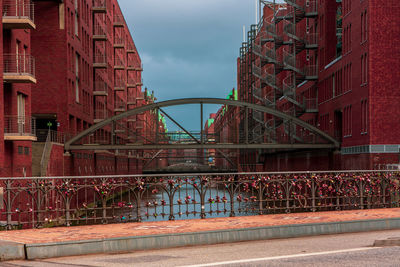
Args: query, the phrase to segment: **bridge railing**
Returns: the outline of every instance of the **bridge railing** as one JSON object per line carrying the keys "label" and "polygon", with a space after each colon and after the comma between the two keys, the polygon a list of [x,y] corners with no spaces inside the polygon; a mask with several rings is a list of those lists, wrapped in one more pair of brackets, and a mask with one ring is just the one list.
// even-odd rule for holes
{"label": "bridge railing", "polygon": [[66,177],[0,178],[1,197],[0,218],[2,229],[13,229],[94,224],[149,220],[168,220],[236,216],[300,212],[399,207],[400,195],[400,171],[341,171],[334,172],[254,173],[200,174],[109,176]]}

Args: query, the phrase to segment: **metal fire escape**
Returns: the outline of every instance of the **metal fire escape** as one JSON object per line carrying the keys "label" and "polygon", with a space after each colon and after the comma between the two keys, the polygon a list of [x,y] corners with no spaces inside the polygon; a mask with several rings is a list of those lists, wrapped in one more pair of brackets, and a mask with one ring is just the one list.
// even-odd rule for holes
{"label": "metal fire escape", "polygon": [[[290,103],[290,108],[285,108],[284,112],[297,117],[309,112],[317,112],[316,99],[306,99],[296,94],[296,90],[299,85],[308,81],[313,81],[317,80],[317,64],[308,64],[308,56],[310,51],[318,48],[318,41],[315,27],[309,27],[310,24],[315,25],[314,19],[318,16],[317,0],[285,0],[287,4],[279,4],[262,0],[261,2],[266,6],[271,9],[273,15],[266,18],[262,18],[260,22],[257,26],[257,32],[253,42],[248,41],[251,46],[251,52],[257,56],[257,60],[252,63],[252,73],[257,79],[252,85],[253,97],[268,107],[277,108],[277,102],[284,100]],[[272,118],[264,118],[262,114],[254,113],[253,118],[256,123],[253,132],[253,142],[262,141],[262,138],[267,138],[269,142],[277,142],[276,131],[283,124],[283,130],[290,140],[302,141],[301,138],[296,136],[296,127],[289,121],[285,121],[271,117]],[[307,54],[306,60],[299,60],[299,54],[305,50]],[[306,20],[306,30],[301,31],[299,24],[304,22]],[[288,74],[283,80],[277,76],[284,71]],[[279,28],[279,23],[283,23],[283,35]],[[312,28],[313,32],[308,31]]]}

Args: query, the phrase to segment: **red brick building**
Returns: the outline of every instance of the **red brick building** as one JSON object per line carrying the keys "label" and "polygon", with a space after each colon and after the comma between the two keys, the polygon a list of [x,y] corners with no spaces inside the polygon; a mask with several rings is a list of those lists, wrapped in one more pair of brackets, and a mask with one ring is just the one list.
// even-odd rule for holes
{"label": "red brick building", "polygon": [[[252,25],[241,48],[241,53],[238,59],[238,84],[239,100],[269,106],[302,119],[326,132],[341,142],[341,149],[337,151],[303,151],[280,153],[266,153],[250,152],[240,156],[240,165],[247,166],[256,165],[246,170],[256,170],[258,165],[263,165],[263,170],[361,169],[387,168],[393,164],[399,164],[400,146],[399,86],[400,82],[400,19],[396,14],[400,14],[400,6],[397,1],[363,0],[359,1],[345,0],[330,1],[326,0],[287,0],[285,4],[276,4],[265,2],[262,19],[259,25]],[[290,138],[298,142],[308,142],[312,136],[299,126],[289,131],[282,121],[271,116],[249,112],[252,138],[266,130],[269,134],[266,141],[285,142]]]}
{"label": "red brick building", "polygon": [[37,79],[35,71],[35,60],[31,53],[31,33],[36,27],[34,20],[33,6],[30,2],[5,0],[1,1],[2,21],[0,22],[1,40],[0,45],[1,65],[1,70],[3,74],[0,81],[0,124],[5,126],[0,128],[0,175],[7,175],[18,176],[29,175],[32,171],[31,165],[32,159],[32,142],[36,141],[35,132],[35,122],[32,118],[31,113],[31,104],[32,100],[31,87],[36,83]]}
{"label": "red brick building", "polygon": [[[5,127],[0,128],[0,176],[59,175],[79,175],[141,173],[143,161],[138,154],[132,151],[75,151],[70,154],[64,154],[63,144],[69,138],[97,123],[107,118],[152,101],[142,89],[142,65],[140,57],[119,6],[117,0],[53,0],[41,1],[19,0],[3,0],[1,5],[3,18],[0,27],[2,31],[1,52],[4,83],[1,81],[0,102],[4,104],[0,111],[0,121]],[[154,127],[147,124],[158,119],[155,114],[148,113],[119,121],[115,126],[115,135],[111,135],[111,127],[104,128],[88,138],[91,143],[109,143],[111,139],[120,144],[139,142],[138,138]]]}

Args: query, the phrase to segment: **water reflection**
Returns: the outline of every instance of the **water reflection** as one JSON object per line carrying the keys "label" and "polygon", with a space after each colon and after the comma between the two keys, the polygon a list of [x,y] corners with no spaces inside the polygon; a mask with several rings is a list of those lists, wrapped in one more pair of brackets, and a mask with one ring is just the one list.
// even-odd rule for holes
{"label": "water reflection", "polygon": [[[180,186],[175,192],[172,199],[172,211],[171,209],[169,193],[160,188],[155,188],[146,190],[141,198],[139,215],[143,221],[159,221],[171,219],[179,220],[182,219],[197,219],[201,218],[201,213],[202,209],[200,193],[193,184],[185,183]],[[238,192],[233,194],[233,205],[229,193],[223,184],[216,184],[205,189],[203,210],[204,208],[205,218],[227,217],[233,215],[237,216],[254,215],[258,214],[257,203],[252,202],[251,194],[246,194]],[[117,221],[138,221],[138,210],[134,196],[131,192],[127,192],[119,198],[117,205],[119,207],[110,211],[112,217]]]}

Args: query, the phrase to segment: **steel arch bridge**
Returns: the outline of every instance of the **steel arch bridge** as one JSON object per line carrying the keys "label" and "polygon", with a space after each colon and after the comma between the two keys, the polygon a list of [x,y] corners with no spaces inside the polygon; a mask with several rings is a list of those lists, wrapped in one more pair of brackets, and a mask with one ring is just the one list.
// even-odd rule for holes
{"label": "steel arch bridge", "polygon": [[[65,151],[80,150],[149,150],[172,149],[261,149],[286,150],[309,149],[336,149],[340,147],[340,143],[335,139],[326,133],[302,120],[292,115],[287,114],[272,108],[256,104],[233,100],[214,98],[187,98],[164,101],[138,107],[106,119],[98,123],[83,131],[65,143]],[[180,128],[190,137],[192,142],[176,143],[178,142],[170,142],[158,136],[146,143],[116,144],[114,136],[117,135],[115,128],[116,122],[150,111],[161,112]],[[203,104],[213,104],[224,105],[238,108],[243,115],[244,113],[240,136],[235,142],[221,142],[217,140],[210,142],[204,134],[203,123]],[[248,115],[255,112],[267,114],[276,118],[282,123],[274,126],[274,130],[280,127],[287,125],[296,127],[308,132],[308,134],[314,136],[313,140],[308,142],[292,138],[288,132],[289,137],[287,142],[281,142],[266,138],[263,140],[255,142],[251,137],[251,132],[249,120],[251,120]],[[200,116],[201,126],[200,134],[195,135],[189,132],[163,110],[163,108],[175,106],[189,105],[190,104],[199,104],[201,108]],[[100,144],[95,142],[86,144],[82,142],[84,138],[94,134],[97,130],[111,126],[111,139],[109,144]]]}

